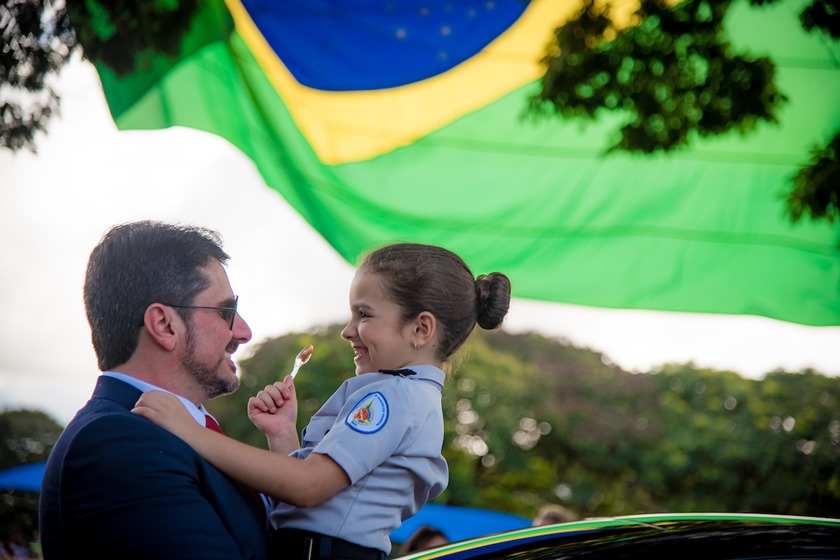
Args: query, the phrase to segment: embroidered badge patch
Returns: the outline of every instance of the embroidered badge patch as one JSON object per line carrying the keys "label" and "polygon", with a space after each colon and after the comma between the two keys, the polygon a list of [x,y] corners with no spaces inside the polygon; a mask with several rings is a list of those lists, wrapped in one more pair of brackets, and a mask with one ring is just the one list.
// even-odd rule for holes
{"label": "embroidered badge patch", "polygon": [[387,401],[384,396],[379,392],[375,392],[367,395],[359,401],[345,419],[345,423],[354,430],[361,433],[374,433],[382,429],[388,420],[389,408]]}

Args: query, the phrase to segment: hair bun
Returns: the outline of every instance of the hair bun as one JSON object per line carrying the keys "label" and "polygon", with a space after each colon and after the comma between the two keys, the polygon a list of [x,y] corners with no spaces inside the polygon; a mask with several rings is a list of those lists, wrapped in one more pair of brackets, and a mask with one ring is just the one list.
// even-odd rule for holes
{"label": "hair bun", "polygon": [[489,330],[498,328],[501,324],[509,309],[511,292],[511,285],[508,277],[501,273],[493,272],[487,275],[481,275],[477,277],[475,282],[477,295],[477,323],[481,328]]}

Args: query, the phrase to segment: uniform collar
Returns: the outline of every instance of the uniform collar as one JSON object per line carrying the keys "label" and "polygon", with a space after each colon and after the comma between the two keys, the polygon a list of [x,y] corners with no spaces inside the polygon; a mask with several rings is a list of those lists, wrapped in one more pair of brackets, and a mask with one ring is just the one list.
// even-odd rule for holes
{"label": "uniform collar", "polygon": [[430,365],[413,365],[402,369],[408,369],[413,370],[416,374],[409,377],[411,379],[430,381],[438,385],[440,389],[442,389],[446,374],[436,366]]}

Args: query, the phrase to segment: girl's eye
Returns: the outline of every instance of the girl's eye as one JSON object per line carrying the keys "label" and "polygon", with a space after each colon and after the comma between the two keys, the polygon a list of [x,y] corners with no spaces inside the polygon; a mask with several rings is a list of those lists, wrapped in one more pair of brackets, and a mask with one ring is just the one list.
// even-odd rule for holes
{"label": "girl's eye", "polygon": [[360,318],[365,318],[369,317],[368,313],[367,313],[364,311],[359,311],[359,314]]}

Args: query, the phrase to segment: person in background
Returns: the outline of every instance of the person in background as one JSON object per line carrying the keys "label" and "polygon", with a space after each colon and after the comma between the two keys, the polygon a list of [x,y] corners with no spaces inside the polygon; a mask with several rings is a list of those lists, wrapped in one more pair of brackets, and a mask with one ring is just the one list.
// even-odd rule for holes
{"label": "person in background", "polygon": [[406,554],[410,552],[418,551],[436,547],[449,543],[449,540],[443,532],[429,525],[423,525],[417,529],[405,543],[400,547],[400,554]]}
{"label": "person in background", "polygon": [[578,516],[570,510],[558,504],[547,504],[540,508],[532,522],[532,526],[537,526],[569,522],[577,520]]}
{"label": "person in background", "polygon": [[510,304],[510,281],[500,272],[476,278],[462,259],[450,251],[434,246],[407,243],[387,246],[365,256],[351,283],[349,298],[351,319],[341,333],[353,348],[356,376],[344,382],[309,422],[300,445],[296,430],[297,400],[292,377],[268,386],[249,402],[249,417],[267,435],[270,451],[255,448],[194,426],[180,402],[163,393],[145,393],[134,411],[173,431],[226,473],[280,501],[271,515],[276,541],[284,548],[284,558],[307,560],[380,560],[391,551],[390,533],[429,500],[441,494],[448,482],[448,468],[442,455],[443,431],[441,396],[449,357],[466,341],[476,324],[488,330],[500,326]]}
{"label": "person in background", "polygon": [[84,303],[101,374],[90,400],[69,423],[49,456],[40,497],[40,531],[44,559],[258,559],[266,559],[266,526],[264,505],[252,491],[226,476],[177,437],[130,411],[144,391],[166,391],[182,403],[190,421],[202,430],[216,425],[202,405],[211,398],[236,390],[239,383],[232,354],[252,337],[250,328],[237,312],[237,301],[223,266],[229,261],[217,233],[201,228],[144,221],[119,225],[109,230],[90,254],[84,285]]}

